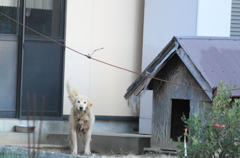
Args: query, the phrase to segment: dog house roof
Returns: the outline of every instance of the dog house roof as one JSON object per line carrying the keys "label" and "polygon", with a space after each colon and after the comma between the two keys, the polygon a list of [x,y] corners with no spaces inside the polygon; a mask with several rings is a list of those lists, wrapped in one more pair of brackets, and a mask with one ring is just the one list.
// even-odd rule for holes
{"label": "dog house roof", "polygon": [[[232,96],[240,96],[240,78],[239,80],[240,72],[240,38],[232,37],[173,37],[171,41],[168,44],[157,56],[147,67],[142,73],[142,74],[154,77],[159,70],[163,67],[168,60],[173,54],[177,54],[198,82],[202,87],[203,89],[207,89],[212,90],[212,88],[217,87],[220,80],[221,80],[225,83],[228,83],[230,86],[237,85],[236,90],[232,90]],[[143,76],[139,76],[129,87],[125,95],[124,94],[125,99],[129,99],[132,94],[137,95],[148,85],[147,77]],[[211,91],[205,91],[211,99]],[[135,92],[138,91],[138,93]]]}

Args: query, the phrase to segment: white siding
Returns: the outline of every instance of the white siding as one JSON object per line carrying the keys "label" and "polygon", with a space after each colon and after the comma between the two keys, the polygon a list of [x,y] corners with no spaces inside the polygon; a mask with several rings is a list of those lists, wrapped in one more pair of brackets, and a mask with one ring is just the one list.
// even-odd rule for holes
{"label": "white siding", "polygon": [[142,70],[144,70],[156,56],[166,45],[170,41],[173,36],[194,36],[196,33],[197,6],[197,0],[145,0],[144,26],[143,48],[142,63]]}
{"label": "white siding", "polygon": [[[104,49],[94,53],[93,57],[100,60],[134,71],[140,72],[141,63],[142,41],[143,18],[144,6],[144,0],[68,0],[67,11],[66,45],[85,54],[91,54],[94,49],[104,47]],[[89,96],[93,103],[93,109],[96,115],[113,116],[130,116],[139,115],[132,112],[130,108],[128,108],[127,102],[123,97],[128,86],[136,79],[136,75],[128,72],[111,67],[89,59],[70,50],[66,49],[65,72],[65,81],[71,78],[81,93]],[[70,114],[71,105],[68,99],[66,89],[65,87],[64,96],[64,107],[63,114],[66,115]]]}
{"label": "white siding", "polygon": [[232,0],[232,4],[231,19],[231,31],[230,35],[233,36],[240,36],[240,0]]}
{"label": "white siding", "polygon": [[199,36],[222,36],[229,37],[230,35],[231,12],[231,0],[198,0],[197,26],[197,30],[196,35]]}

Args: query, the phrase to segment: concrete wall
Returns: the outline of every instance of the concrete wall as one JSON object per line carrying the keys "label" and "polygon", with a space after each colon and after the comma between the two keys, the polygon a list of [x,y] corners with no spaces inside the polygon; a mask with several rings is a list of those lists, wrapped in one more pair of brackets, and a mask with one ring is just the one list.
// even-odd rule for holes
{"label": "concrete wall", "polygon": [[[93,50],[103,47],[105,48],[94,53],[93,57],[100,60],[134,71],[140,72],[141,63],[142,43],[143,16],[144,8],[144,1],[142,0],[88,0],[68,0],[67,3],[66,39],[66,45],[85,54],[91,54]],[[132,116],[137,115],[128,108],[127,103],[123,96],[126,92],[126,88],[135,80],[137,76],[128,72],[114,68],[92,60],[66,49],[65,72],[65,82],[71,77],[73,82],[82,94],[89,96],[93,103],[93,109],[96,115],[115,116]],[[66,88],[64,91],[64,107],[63,114],[66,115],[70,114],[71,105],[68,99]]]}

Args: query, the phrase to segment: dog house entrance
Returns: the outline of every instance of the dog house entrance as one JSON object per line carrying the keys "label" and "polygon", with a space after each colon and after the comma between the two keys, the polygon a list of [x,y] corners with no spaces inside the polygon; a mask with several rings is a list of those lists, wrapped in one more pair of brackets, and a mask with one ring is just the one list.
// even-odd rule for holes
{"label": "dog house entrance", "polygon": [[184,137],[183,139],[184,126],[185,124],[182,120],[183,114],[185,115],[187,119],[189,118],[190,106],[190,101],[188,100],[172,99],[172,107],[171,124],[171,132],[170,136],[174,142],[178,140],[178,137],[182,136],[180,140],[183,141]]}

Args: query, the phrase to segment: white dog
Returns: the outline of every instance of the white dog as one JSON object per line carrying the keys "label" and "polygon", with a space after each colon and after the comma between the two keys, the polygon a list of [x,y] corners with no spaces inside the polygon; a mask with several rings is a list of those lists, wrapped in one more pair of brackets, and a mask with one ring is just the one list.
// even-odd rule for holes
{"label": "white dog", "polygon": [[72,153],[73,155],[77,155],[77,143],[80,137],[81,137],[85,146],[84,153],[85,155],[89,155],[91,153],[90,146],[92,130],[93,125],[95,121],[95,117],[93,112],[91,108],[92,104],[88,97],[79,94],[78,90],[76,89],[68,82],[67,85],[67,89],[69,94],[69,98],[73,106],[71,110],[70,116],[69,119],[70,127],[69,136],[71,144],[72,149]]}

